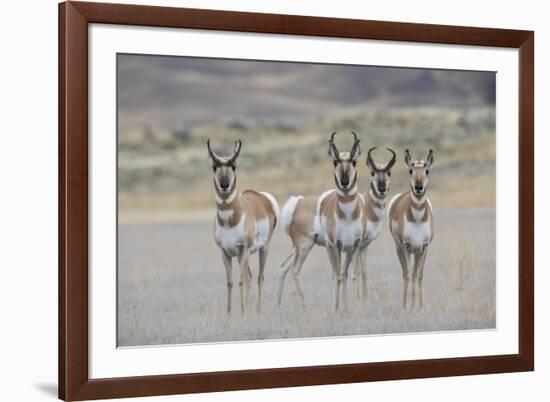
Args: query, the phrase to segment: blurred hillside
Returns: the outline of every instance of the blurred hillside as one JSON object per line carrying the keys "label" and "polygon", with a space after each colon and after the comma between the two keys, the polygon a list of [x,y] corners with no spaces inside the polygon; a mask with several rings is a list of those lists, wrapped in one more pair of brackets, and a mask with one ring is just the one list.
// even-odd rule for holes
{"label": "blurred hillside", "polygon": [[274,120],[300,120],[311,115],[318,116],[348,108],[383,107],[412,107],[425,106],[468,107],[493,106],[495,99],[495,74],[490,72],[438,70],[340,65],[332,65],[215,59],[181,57],[118,55],[119,123],[122,133],[151,126],[158,130],[172,130],[199,123],[235,120],[268,122]]}
{"label": "blurred hillside", "polygon": [[[326,152],[327,140],[333,130],[338,130],[337,143],[342,150],[351,145],[350,129],[356,131],[362,140],[364,151],[359,169],[360,190],[367,188],[369,175],[364,160],[368,147],[375,145],[392,147],[398,154],[398,162],[394,169],[392,194],[406,189],[407,172],[403,165],[403,149],[410,148],[414,156],[424,158],[428,148],[434,149],[436,160],[430,186],[430,197],[436,207],[495,206],[495,77],[493,73],[284,63],[120,55],[118,89],[119,103],[118,164],[119,217],[124,221],[189,215],[214,207],[211,169],[206,158],[206,138],[212,138],[214,148],[221,154],[231,152],[234,140],[241,139],[243,144],[238,171],[239,189],[252,188],[273,192],[281,204],[290,194],[316,194],[333,187],[332,166]],[[387,156],[382,149],[374,158],[384,163]]]}

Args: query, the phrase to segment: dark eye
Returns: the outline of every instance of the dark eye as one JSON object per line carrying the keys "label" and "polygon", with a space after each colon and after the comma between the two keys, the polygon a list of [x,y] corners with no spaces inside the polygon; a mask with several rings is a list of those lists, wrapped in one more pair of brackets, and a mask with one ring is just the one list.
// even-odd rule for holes
{"label": "dark eye", "polygon": [[234,172],[236,169],[236,165],[231,165],[231,168]]}
{"label": "dark eye", "polygon": [[426,170],[426,175],[429,175],[429,170]]}
{"label": "dark eye", "polygon": [[371,172],[371,176],[374,177],[375,173],[373,172]]}
{"label": "dark eye", "polygon": [[337,166],[337,162],[335,161],[333,161],[334,168],[335,167]]}
{"label": "dark eye", "polygon": [[388,177],[391,177],[391,173],[389,170],[387,173]]}
{"label": "dark eye", "polygon": [[412,167],[409,171],[409,172],[412,176],[413,171]]}
{"label": "dark eye", "polygon": [[356,161],[352,161],[352,164],[355,168],[356,164]]}

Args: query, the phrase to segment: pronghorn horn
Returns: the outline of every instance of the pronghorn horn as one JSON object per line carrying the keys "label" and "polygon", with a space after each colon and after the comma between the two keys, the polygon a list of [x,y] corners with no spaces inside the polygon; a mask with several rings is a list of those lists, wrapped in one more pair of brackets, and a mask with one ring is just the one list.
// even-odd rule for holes
{"label": "pronghorn horn", "polygon": [[229,159],[229,163],[233,164],[239,155],[240,154],[241,146],[242,144],[240,139],[236,141],[235,140],[235,145],[233,154],[232,155]]}
{"label": "pronghorn horn", "polygon": [[360,155],[361,151],[361,144],[359,139],[358,138],[356,133],[352,131],[351,132],[354,137],[354,143],[351,150],[350,155],[351,159],[355,159]]}
{"label": "pronghorn horn", "polygon": [[394,151],[390,148],[386,148],[392,155],[392,157],[388,163],[385,166],[383,170],[386,171],[390,170],[392,168],[396,161],[396,155]]}
{"label": "pronghorn horn", "polygon": [[333,150],[332,151],[332,156],[334,160],[340,160],[339,153],[339,152],[334,143],[334,137],[336,133],[336,131],[334,131],[331,136],[330,140],[329,141],[329,149]]}
{"label": "pronghorn horn", "polygon": [[371,152],[378,148],[379,147],[375,146],[371,148],[370,148],[367,154],[367,166],[368,166],[374,171],[380,171],[380,169],[378,169],[373,159],[372,160]]}
{"label": "pronghorn horn", "polygon": [[217,154],[213,151],[212,150],[210,146],[210,139],[208,139],[207,142],[207,147],[210,158],[212,159],[214,163],[219,164],[221,163],[220,159]]}

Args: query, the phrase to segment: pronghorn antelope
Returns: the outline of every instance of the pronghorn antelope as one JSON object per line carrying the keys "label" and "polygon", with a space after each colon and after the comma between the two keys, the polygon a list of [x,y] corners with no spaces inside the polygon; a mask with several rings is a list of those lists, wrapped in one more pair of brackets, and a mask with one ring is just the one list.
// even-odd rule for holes
{"label": "pronghorn antelope", "polygon": [[405,152],[405,162],[410,174],[410,190],[393,197],[389,205],[388,212],[391,232],[394,239],[399,260],[402,267],[403,279],[403,307],[407,308],[407,296],[409,280],[409,275],[408,271],[411,254],[414,254],[414,264],[412,274],[412,308],[416,305],[416,289],[418,285],[419,297],[419,307],[422,308],[423,301],[422,288],[423,273],[427,252],[427,246],[431,243],[434,233],[432,210],[432,206],[427,194],[428,176],[434,162],[433,150],[429,150],[426,160],[417,160],[413,162],[408,149]]}
{"label": "pronghorn antelope", "polygon": [[[303,304],[304,295],[299,282],[298,276],[305,260],[314,244],[326,246],[336,280],[336,310],[339,305],[339,293],[342,282],[347,276],[350,261],[354,257],[363,232],[363,224],[362,220],[363,202],[357,192],[357,182],[356,161],[361,151],[361,146],[356,134],[352,132],[354,139],[354,143],[350,152],[339,153],[334,143],[335,131],[330,138],[328,152],[333,161],[336,189],[327,191],[319,196],[294,196],[287,201],[282,211],[282,225],[290,237],[293,244],[293,249],[281,266],[278,294],[278,301],[280,306],[285,278],[291,268],[297,290]],[[346,262],[342,273],[340,260],[342,251],[347,253]]]}
{"label": "pronghorn antelope", "polygon": [[[384,165],[377,165],[370,154],[378,147],[372,147],[367,154],[366,163],[371,172],[371,178],[368,191],[363,195],[364,203],[364,211],[363,215],[364,223],[364,232],[355,264],[354,274],[353,278],[356,282],[360,276],[362,280],[362,291],[363,301],[367,296],[367,249],[370,244],[378,238],[381,230],[386,200],[389,190],[390,185],[391,169],[395,163],[396,159],[396,154],[392,149],[386,148],[391,154],[390,160]],[[359,284],[357,284],[358,297],[359,295]]]}
{"label": "pronghorn antelope", "polygon": [[227,283],[227,312],[231,312],[232,288],[232,257],[237,257],[240,270],[239,286],[240,290],[241,314],[245,311],[249,283],[251,276],[249,265],[249,256],[257,251],[259,252],[258,297],[257,308],[260,312],[262,286],[269,243],[279,218],[279,207],[274,197],[269,193],[250,190],[238,193],[236,186],[236,161],[241,149],[241,140],[236,141],[234,150],[232,155],[228,157],[219,157],[210,147],[210,139],[207,143],[209,159],[214,172],[213,177],[217,210],[214,229],[215,241],[222,251],[222,256],[226,271]]}

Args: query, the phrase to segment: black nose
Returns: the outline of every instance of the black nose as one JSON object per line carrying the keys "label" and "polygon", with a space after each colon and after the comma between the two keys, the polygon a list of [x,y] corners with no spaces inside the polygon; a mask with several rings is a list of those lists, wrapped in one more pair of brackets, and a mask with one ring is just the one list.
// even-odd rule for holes
{"label": "black nose", "polygon": [[384,185],[379,185],[378,187],[378,191],[381,193],[385,193],[386,191],[386,186]]}
{"label": "black nose", "polygon": [[349,178],[346,176],[345,176],[341,178],[340,181],[343,186],[347,186],[349,183]]}
{"label": "black nose", "polygon": [[414,189],[415,187],[415,191],[420,192],[422,191],[423,187],[421,183],[416,183]]}
{"label": "black nose", "polygon": [[221,189],[226,190],[229,188],[230,184],[229,180],[226,178],[222,178],[220,181],[220,185]]}

